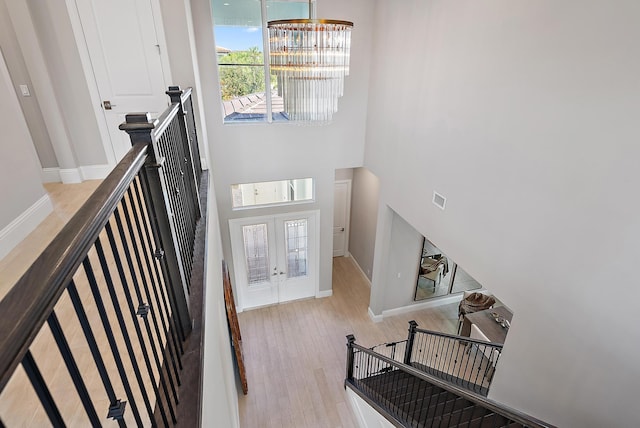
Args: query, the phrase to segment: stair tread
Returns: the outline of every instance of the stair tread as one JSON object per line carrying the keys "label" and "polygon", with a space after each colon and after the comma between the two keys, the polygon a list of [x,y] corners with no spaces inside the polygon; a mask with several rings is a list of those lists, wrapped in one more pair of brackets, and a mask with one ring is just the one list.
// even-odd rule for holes
{"label": "stair tread", "polygon": [[408,426],[417,427],[442,426],[454,426],[461,421],[467,421],[471,426],[479,428],[499,426],[518,427],[507,419],[488,410],[478,406],[466,399],[433,385],[426,381],[398,369],[375,374],[366,378],[353,381],[354,385],[378,402],[392,414],[399,419],[407,422]]}
{"label": "stair tread", "polygon": [[410,365],[417,369],[433,376],[469,390],[486,397],[488,394],[488,388],[481,385],[475,383],[471,381],[460,378],[451,374],[446,373],[425,365],[413,361]]}

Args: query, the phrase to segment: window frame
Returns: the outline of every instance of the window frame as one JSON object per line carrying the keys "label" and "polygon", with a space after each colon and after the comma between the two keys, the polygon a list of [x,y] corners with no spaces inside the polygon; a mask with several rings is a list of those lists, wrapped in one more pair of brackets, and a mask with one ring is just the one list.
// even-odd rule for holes
{"label": "window frame", "polygon": [[[239,211],[266,208],[297,205],[312,204],[316,202],[316,180],[312,177],[305,177],[301,178],[297,178],[280,180],[275,180],[259,182],[237,183],[230,185],[231,205],[232,211]],[[242,185],[249,185],[276,182],[288,182],[286,186],[289,186],[293,180],[311,180],[311,198],[302,200],[292,201],[285,201],[269,203],[240,206],[234,206],[234,201],[233,186]]]}
{"label": "window frame", "polygon": [[[260,64],[220,64],[219,57],[216,53],[216,64],[218,68],[218,81],[220,88],[220,92],[219,97],[222,104],[223,120],[223,125],[243,125],[274,124],[272,123],[282,124],[290,122],[284,113],[282,119],[274,119],[273,112],[273,98],[271,88],[271,79],[269,59],[269,37],[267,24],[268,20],[267,2],[271,0],[259,0],[261,8],[261,19],[260,23],[262,35],[262,48],[264,80],[265,84],[266,112],[258,121],[256,118],[250,118],[233,120],[226,120],[229,115],[225,115],[224,101],[222,98],[222,83],[220,77],[221,66],[248,66],[253,67],[260,66]],[[315,1],[309,2],[302,0],[290,0],[303,4],[307,4],[310,9],[308,11],[310,16],[315,16]],[[213,11],[214,15],[214,33],[216,28],[215,19],[215,11]]]}

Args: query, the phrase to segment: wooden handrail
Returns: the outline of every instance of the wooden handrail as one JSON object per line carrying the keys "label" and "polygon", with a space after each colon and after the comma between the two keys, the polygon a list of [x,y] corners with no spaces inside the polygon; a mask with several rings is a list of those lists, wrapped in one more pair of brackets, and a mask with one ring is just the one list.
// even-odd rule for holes
{"label": "wooden handrail", "polygon": [[146,160],[148,145],[138,144],[132,147],[122,160],[107,177],[39,257],[0,302],[0,381],[0,391],[4,388],[15,370],[27,352],[30,345],[46,321],[65,288],[75,273],[124,194]]}

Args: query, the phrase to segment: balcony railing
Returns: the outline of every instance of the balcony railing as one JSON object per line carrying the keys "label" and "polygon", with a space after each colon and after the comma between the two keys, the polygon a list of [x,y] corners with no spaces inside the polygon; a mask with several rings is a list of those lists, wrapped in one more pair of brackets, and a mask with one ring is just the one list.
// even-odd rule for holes
{"label": "balcony railing", "polygon": [[482,395],[487,396],[495,370],[503,348],[502,344],[486,342],[465,337],[438,332],[420,329],[415,321],[410,321],[408,338],[403,362],[430,374]]}
{"label": "balcony railing", "polygon": [[191,100],[191,90],[182,91],[172,86],[168,92],[173,104],[155,121],[145,114],[127,115],[127,122],[120,127],[131,135],[132,148],[0,303],[0,425],[100,426],[113,419],[121,426],[169,426],[175,424],[181,379],[183,343],[190,333],[189,293],[196,225],[201,216],[199,190],[201,170]]}
{"label": "balcony railing", "polygon": [[347,340],[346,385],[394,425],[400,427],[476,427],[480,428],[499,427],[533,427],[537,428],[552,427],[544,422],[448,382],[416,368],[356,344],[354,335],[348,335]]}

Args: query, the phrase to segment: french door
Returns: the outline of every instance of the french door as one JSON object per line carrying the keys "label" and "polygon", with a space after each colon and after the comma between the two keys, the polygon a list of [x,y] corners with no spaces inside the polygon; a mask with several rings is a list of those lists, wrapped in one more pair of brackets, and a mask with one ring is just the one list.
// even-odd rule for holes
{"label": "french door", "polygon": [[239,299],[239,309],[243,310],[293,300],[315,296],[318,282],[317,260],[319,247],[317,237],[318,211],[291,213],[282,215],[229,220],[236,283]]}

